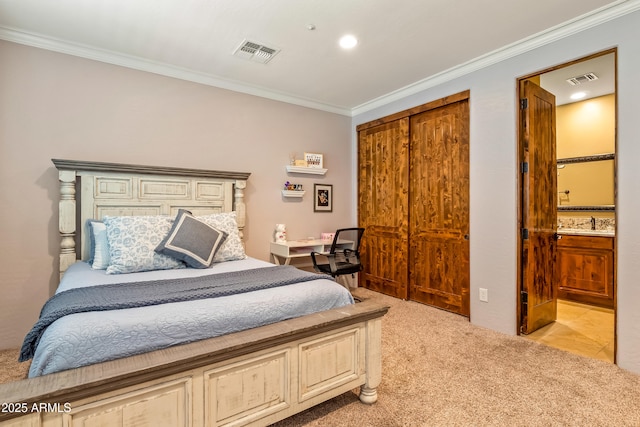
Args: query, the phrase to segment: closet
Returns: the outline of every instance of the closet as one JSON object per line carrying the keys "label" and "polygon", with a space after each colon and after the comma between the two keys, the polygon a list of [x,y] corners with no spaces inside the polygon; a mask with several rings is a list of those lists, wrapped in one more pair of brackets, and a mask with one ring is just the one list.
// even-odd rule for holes
{"label": "closet", "polygon": [[398,298],[414,300],[469,317],[469,90],[448,97],[358,126],[358,224],[366,229],[361,251],[364,270],[360,276],[360,286]]}

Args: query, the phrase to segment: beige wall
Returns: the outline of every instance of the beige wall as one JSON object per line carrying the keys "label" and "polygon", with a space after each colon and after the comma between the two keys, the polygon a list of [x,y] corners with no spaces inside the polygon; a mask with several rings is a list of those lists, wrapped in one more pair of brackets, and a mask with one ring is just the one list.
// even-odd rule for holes
{"label": "beige wall", "polygon": [[577,157],[611,153],[615,152],[615,95],[611,94],[579,102],[558,106],[556,110],[557,127],[556,131],[557,147],[557,158]]}
{"label": "beige wall", "polygon": [[[269,260],[269,244],[275,223],[286,223],[290,238],[303,238],[350,225],[354,207],[351,180],[350,118],[215,88],[6,42],[0,42],[0,190],[2,243],[0,257],[0,349],[18,347],[28,330],[36,320],[41,306],[57,286],[56,256],[59,240],[57,233],[57,172],[49,159],[56,158],[251,172],[246,192],[247,210],[246,246],[248,254],[259,259]],[[312,189],[314,181],[334,185],[333,213],[314,213],[309,191],[303,199],[284,200],[279,190],[287,179]],[[327,176],[288,177],[285,169],[291,151],[323,153]]]}

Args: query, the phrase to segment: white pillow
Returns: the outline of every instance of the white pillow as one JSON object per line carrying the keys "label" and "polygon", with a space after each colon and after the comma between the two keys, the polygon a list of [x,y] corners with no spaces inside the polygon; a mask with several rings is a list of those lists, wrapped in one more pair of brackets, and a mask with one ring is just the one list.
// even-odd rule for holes
{"label": "white pillow", "polygon": [[172,228],[173,218],[166,216],[130,216],[112,217],[106,216],[104,220],[109,247],[110,263],[106,270],[106,274],[114,274],[156,270],[184,268],[184,263],[171,257],[155,252],[155,249]]}
{"label": "white pillow", "polygon": [[219,213],[195,217],[199,220],[219,230],[226,232],[228,235],[214,256],[213,263],[245,259],[246,255],[244,247],[241,240],[236,219],[236,212]]}

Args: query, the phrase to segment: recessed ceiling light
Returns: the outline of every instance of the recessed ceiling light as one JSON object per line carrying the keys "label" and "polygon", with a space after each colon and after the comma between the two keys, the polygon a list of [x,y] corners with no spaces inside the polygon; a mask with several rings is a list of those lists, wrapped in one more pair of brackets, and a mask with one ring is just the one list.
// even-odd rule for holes
{"label": "recessed ceiling light", "polygon": [[350,49],[355,47],[358,43],[358,41],[355,36],[351,35],[344,35],[339,41],[340,46],[344,49]]}
{"label": "recessed ceiling light", "polygon": [[576,100],[584,98],[586,95],[586,93],[584,92],[576,92],[570,96],[571,99]]}

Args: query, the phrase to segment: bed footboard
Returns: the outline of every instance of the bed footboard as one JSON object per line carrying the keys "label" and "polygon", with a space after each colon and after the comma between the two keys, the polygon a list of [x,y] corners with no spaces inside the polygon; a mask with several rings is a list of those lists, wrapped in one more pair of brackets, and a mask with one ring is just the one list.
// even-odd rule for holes
{"label": "bed footboard", "polygon": [[288,417],[350,390],[360,387],[360,399],[367,404],[377,401],[376,389],[381,379],[381,319],[389,308],[365,301],[357,304],[207,340],[113,361],[8,384],[0,385],[0,402],[8,404],[0,415],[0,426],[118,425],[129,426],[263,426]]}

